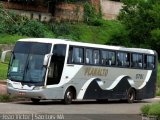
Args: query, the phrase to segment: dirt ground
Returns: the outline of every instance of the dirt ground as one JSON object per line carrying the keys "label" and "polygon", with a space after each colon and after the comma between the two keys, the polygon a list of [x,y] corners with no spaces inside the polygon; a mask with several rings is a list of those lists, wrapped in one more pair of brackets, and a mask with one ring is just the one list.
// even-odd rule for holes
{"label": "dirt ground", "polygon": [[0,95],[8,94],[7,93],[6,82],[1,81],[0,84]]}

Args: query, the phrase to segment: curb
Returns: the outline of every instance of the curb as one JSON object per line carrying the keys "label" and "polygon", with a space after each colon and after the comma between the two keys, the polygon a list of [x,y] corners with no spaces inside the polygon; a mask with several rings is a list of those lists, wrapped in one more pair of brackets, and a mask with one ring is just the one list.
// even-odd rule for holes
{"label": "curb", "polygon": [[0,80],[0,84],[5,85],[7,84],[7,80]]}

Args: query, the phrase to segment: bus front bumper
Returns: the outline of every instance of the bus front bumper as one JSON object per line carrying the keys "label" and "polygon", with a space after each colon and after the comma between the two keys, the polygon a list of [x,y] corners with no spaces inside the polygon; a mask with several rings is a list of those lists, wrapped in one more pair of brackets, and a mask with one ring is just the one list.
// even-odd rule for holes
{"label": "bus front bumper", "polygon": [[28,90],[20,89],[16,89],[12,87],[7,87],[7,91],[9,95],[13,96],[22,97],[29,98],[44,99],[63,99],[63,95],[62,94],[58,94],[56,93],[61,93],[62,91],[63,90],[52,89],[52,92],[49,92],[51,91],[47,89],[33,90]]}

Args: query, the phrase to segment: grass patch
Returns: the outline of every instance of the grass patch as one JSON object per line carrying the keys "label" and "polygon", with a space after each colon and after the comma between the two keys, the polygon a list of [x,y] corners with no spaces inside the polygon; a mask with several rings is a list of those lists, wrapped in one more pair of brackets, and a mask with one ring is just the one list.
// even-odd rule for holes
{"label": "grass patch", "polygon": [[23,38],[28,38],[25,36],[15,35],[1,34],[0,35],[0,44],[15,44],[17,40]]}
{"label": "grass patch", "polygon": [[160,119],[160,103],[156,103],[154,104],[148,105],[144,105],[141,109],[141,113],[146,116],[150,117],[151,116],[157,116],[158,118],[158,120]]}
{"label": "grass patch", "polygon": [[158,66],[158,71],[157,84],[157,96],[160,96],[160,62]]}
{"label": "grass patch", "polygon": [[0,102],[11,102],[15,100],[16,98],[12,96],[8,95],[0,95]]}
{"label": "grass patch", "polygon": [[6,63],[1,63],[0,61],[0,80],[6,80],[7,78],[8,64]]}

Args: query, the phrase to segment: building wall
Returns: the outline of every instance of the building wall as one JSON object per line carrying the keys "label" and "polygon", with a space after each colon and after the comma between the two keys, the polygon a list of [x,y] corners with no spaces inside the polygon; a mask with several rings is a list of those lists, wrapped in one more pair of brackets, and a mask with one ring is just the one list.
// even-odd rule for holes
{"label": "building wall", "polygon": [[60,3],[56,5],[55,8],[55,13],[54,17],[56,21],[83,21],[83,19],[84,9],[82,4],[70,4],[64,3]]}
{"label": "building wall", "polygon": [[116,19],[118,14],[119,14],[120,10],[121,8],[122,10],[122,6],[123,4],[119,2],[117,2],[106,0],[101,0],[101,4],[103,17],[105,19]]}
{"label": "building wall", "polygon": [[[52,20],[63,21],[83,21],[84,10],[83,5],[79,3],[75,4],[60,3],[52,4],[45,6],[42,5],[44,0],[40,1],[42,2],[38,2],[39,1],[41,0],[36,0],[38,4],[35,5],[37,6],[30,4],[19,3],[13,2],[4,2],[4,7],[8,9],[16,10],[16,11],[18,14],[26,16],[30,18],[37,19],[41,21],[45,21],[48,22]],[[100,8],[100,3],[103,16],[104,19],[116,19],[117,15],[118,15],[120,10],[122,7],[122,3],[118,2],[111,1],[107,0],[87,0],[90,2],[95,6],[97,12],[99,12]]]}
{"label": "building wall", "polygon": [[47,13],[49,12],[47,7],[41,6],[28,5],[23,3],[19,3],[9,2],[2,2],[4,7],[7,9],[22,10],[29,11],[33,11]]}
{"label": "building wall", "polygon": [[97,12],[99,12],[100,8],[100,0],[89,0],[89,2],[91,2],[95,7]]}

